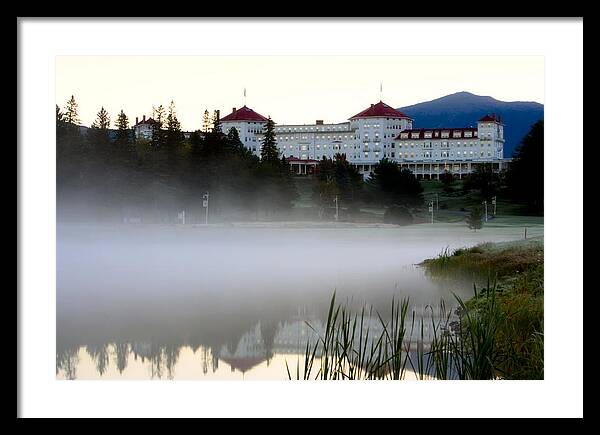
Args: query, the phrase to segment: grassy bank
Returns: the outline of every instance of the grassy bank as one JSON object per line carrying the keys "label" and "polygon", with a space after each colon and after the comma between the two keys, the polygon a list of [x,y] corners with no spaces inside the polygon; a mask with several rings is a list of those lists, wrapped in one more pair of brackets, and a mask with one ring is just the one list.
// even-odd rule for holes
{"label": "grassy bank", "polygon": [[489,283],[480,289],[474,297],[465,303],[461,315],[473,317],[490,316],[484,321],[495,323],[495,332],[493,346],[494,364],[495,370],[500,377],[507,379],[543,379],[543,315],[544,289],[543,238],[536,238],[531,240],[479,245],[466,249],[458,249],[451,253],[443,252],[438,258],[424,261],[423,265],[432,275],[446,277],[470,276],[475,280],[481,282],[485,280]]}
{"label": "grassy bank", "polygon": [[[449,310],[443,302],[436,308],[430,307],[424,312],[418,313],[411,309],[408,299],[391,301],[391,315],[385,319],[379,314],[365,308],[359,313],[352,313],[348,307],[336,303],[334,294],[330,305],[324,334],[315,343],[307,344],[302,367],[299,359],[294,371],[296,379],[405,379],[409,370],[418,379],[457,379],[474,380],[497,379],[543,379],[543,239],[480,245],[470,248],[443,252],[439,257],[421,263],[431,275],[462,280],[467,275],[475,279],[473,299],[465,301],[456,296],[457,310]],[[292,379],[292,372],[288,366],[288,377]],[[319,367],[313,374],[313,366]],[[478,282],[486,282],[482,287]]]}

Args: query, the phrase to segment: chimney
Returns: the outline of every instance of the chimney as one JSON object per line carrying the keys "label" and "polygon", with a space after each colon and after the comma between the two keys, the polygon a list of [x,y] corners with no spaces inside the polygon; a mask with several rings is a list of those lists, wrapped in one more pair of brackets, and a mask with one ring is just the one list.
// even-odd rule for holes
{"label": "chimney", "polygon": [[323,120],[316,120],[316,125],[323,125]]}
{"label": "chimney", "polygon": [[232,113],[234,113],[236,111],[236,107],[233,107],[232,109]]}
{"label": "chimney", "polygon": [[143,122],[145,122],[146,118],[144,113],[143,118]]}
{"label": "chimney", "polygon": [[140,118],[136,117],[136,125],[139,124],[139,119]]}
{"label": "chimney", "polygon": [[371,109],[374,105],[375,104],[371,104]]}

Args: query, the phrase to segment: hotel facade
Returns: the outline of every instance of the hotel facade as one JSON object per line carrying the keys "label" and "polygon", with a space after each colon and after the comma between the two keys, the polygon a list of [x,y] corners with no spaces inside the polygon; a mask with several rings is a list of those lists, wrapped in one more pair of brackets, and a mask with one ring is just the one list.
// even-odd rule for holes
{"label": "hotel facade", "polygon": [[[447,170],[460,178],[482,164],[491,164],[495,170],[502,170],[507,161],[503,158],[504,139],[504,125],[496,115],[486,115],[476,121],[476,126],[444,128],[425,128],[413,129],[413,119],[381,101],[350,117],[346,122],[326,124],[320,119],[313,124],[275,125],[277,145],[280,155],[285,156],[297,174],[310,174],[323,157],[333,159],[336,154],[344,154],[349,162],[357,167],[362,174],[369,174],[381,159],[386,158],[397,163],[400,167],[409,169],[419,178],[437,178]],[[233,108],[230,114],[220,119],[222,132],[226,133],[232,128],[236,129],[244,146],[259,157],[267,118],[244,105],[241,109]]]}

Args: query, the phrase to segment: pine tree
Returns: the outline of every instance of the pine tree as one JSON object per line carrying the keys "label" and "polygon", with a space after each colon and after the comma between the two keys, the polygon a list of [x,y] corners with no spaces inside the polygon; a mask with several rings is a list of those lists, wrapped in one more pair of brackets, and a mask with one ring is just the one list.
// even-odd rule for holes
{"label": "pine tree", "polygon": [[128,119],[123,110],[119,114],[115,123],[117,130],[116,143],[120,145],[127,145],[130,140],[130,132]]}
{"label": "pine tree", "polygon": [[543,212],[544,204],[544,122],[541,120],[534,124],[516,149],[513,158],[506,175],[507,193],[511,199],[524,203],[531,212]]}
{"label": "pine tree", "polygon": [[410,206],[415,205],[420,205],[423,201],[422,193],[423,188],[412,172],[407,169],[400,170],[396,163],[384,157],[375,167],[372,175],[366,182],[381,203],[385,205],[401,204]]}
{"label": "pine tree", "polygon": [[165,141],[163,130],[164,120],[165,122],[164,107],[160,104],[156,109],[153,105],[153,118],[154,122],[152,125],[152,144],[155,146],[160,146],[164,145]]}
{"label": "pine tree", "polygon": [[58,105],[56,105],[56,133],[57,141],[61,140],[65,135],[66,131],[66,126],[64,114],[61,111]]}
{"label": "pine tree", "polygon": [[264,137],[262,142],[261,153],[261,158],[262,162],[267,163],[272,163],[276,164],[279,163],[279,153],[277,149],[276,143],[276,139],[274,127],[274,123],[270,117],[269,117],[265,126],[264,133]]}
{"label": "pine tree", "polygon": [[235,127],[231,127],[227,134],[228,140],[231,145],[235,148],[239,148],[243,145],[239,137],[239,133]]}
{"label": "pine tree", "polygon": [[212,122],[212,132],[215,133],[220,133],[222,132],[221,128],[220,117],[220,112],[219,110],[215,110],[213,115]]}
{"label": "pine tree", "polygon": [[172,100],[169,106],[166,124],[167,128],[167,137],[166,141],[169,146],[175,145],[182,141],[182,135],[180,123],[176,116],[175,106]]}
{"label": "pine tree", "polygon": [[64,118],[63,114],[60,109],[58,105],[56,105],[56,119],[57,123],[60,122],[64,122]]}
{"label": "pine tree", "polygon": [[474,230],[481,229],[483,225],[482,212],[480,207],[473,207],[469,215],[467,216],[466,221],[469,228]]}
{"label": "pine tree", "polygon": [[64,121],[69,124],[76,125],[80,123],[78,116],[78,105],[75,100],[73,94],[70,100],[66,104],[64,116]]}
{"label": "pine tree", "polygon": [[108,113],[103,106],[98,113],[96,119],[92,125],[90,131],[91,139],[94,144],[103,145],[107,145],[110,141],[109,136],[110,118]]}
{"label": "pine tree", "polygon": [[209,111],[205,109],[203,117],[202,132],[207,133],[208,133],[210,129],[210,126]]}

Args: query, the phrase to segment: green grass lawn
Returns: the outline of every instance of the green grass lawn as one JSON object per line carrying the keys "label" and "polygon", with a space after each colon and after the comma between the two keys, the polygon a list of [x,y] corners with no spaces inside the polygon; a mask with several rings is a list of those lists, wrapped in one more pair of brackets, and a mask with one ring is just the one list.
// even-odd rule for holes
{"label": "green grass lawn", "polygon": [[[478,192],[470,191],[466,192],[462,190],[463,180],[457,180],[452,184],[453,191],[449,192],[444,191],[444,184],[437,180],[422,180],[424,202],[423,206],[412,210],[416,223],[430,222],[431,216],[428,209],[429,200],[434,202],[434,221],[440,223],[459,223],[464,222],[465,218],[471,209],[476,206],[481,206],[484,199]],[[543,216],[532,216],[527,213],[522,204],[516,204],[498,195],[496,207],[496,215],[493,219],[494,206],[488,201],[488,214],[490,218],[485,225],[492,226],[528,226],[543,225]],[[294,214],[311,215],[316,214],[316,208],[310,212],[314,207],[312,197],[317,181],[315,177],[295,177],[295,182],[299,196],[294,202]],[[386,209],[382,207],[377,207],[367,204],[362,204],[356,218],[361,222],[383,222],[383,217]]]}

